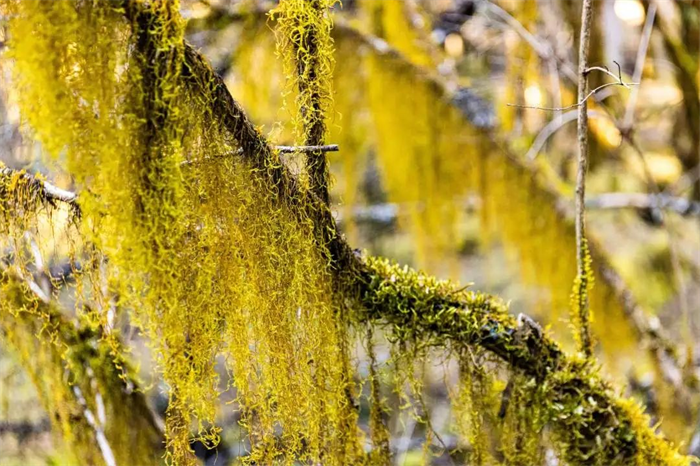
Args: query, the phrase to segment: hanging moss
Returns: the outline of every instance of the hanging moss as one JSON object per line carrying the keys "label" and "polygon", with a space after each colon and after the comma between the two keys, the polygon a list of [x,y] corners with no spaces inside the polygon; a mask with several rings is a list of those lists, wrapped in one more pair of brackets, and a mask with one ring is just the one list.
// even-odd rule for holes
{"label": "hanging moss", "polygon": [[[427,431],[426,459],[431,452],[432,428],[413,363],[424,364],[428,348],[453,348],[464,354],[474,346],[486,350],[537,384],[538,419],[550,427],[560,458],[571,464],[688,464],[688,460],[655,434],[638,408],[618,396],[599,375],[592,362],[568,357],[538,325],[526,318],[514,319],[499,300],[375,258],[360,259],[338,236],[323,197],[311,195],[293,177],[201,57],[182,42],[182,25],[175,2],[126,2],[120,10],[59,0],[55,4],[11,2],[13,17],[32,36],[43,37],[33,19],[78,17],[85,29],[102,23],[124,41],[124,49],[114,48],[103,81],[83,69],[95,66],[94,51],[74,45],[82,38],[80,30],[48,29],[46,40],[28,39],[34,54],[60,53],[65,67],[46,77],[15,55],[20,85],[29,96],[45,93],[75,116],[63,130],[34,116],[37,138],[60,138],[47,145],[80,186],[81,231],[90,265],[84,279],[107,284],[82,293],[85,302],[116,300],[151,339],[170,393],[165,435],[170,463],[193,464],[192,439],[215,445],[218,431],[214,424],[218,395],[214,357],[223,352],[234,376],[243,427],[248,428],[252,463],[305,463],[346,464],[362,462],[348,355],[348,325],[375,325],[384,328],[411,363],[397,372],[403,386],[407,382]],[[489,390],[483,364],[477,363],[467,375],[470,435],[485,461],[482,433]],[[505,190],[512,180],[524,178],[521,166],[506,164],[488,151],[474,160],[476,184]],[[42,203],[41,191],[13,174],[0,184],[7,193],[19,194],[7,207],[33,210]],[[440,115],[429,98],[438,91],[432,82],[419,100],[419,119]],[[105,305],[87,314],[110,343],[110,317]],[[433,144],[448,153],[448,146],[434,127],[420,138],[425,149]],[[6,219],[3,240],[18,242],[19,234]],[[428,174],[423,186],[439,189],[439,170]],[[463,120],[447,111],[446,128],[462,128]],[[22,105],[25,113],[39,112],[31,98]],[[39,91],[34,87],[55,81],[56,87]],[[523,182],[524,193],[541,192]],[[12,36],[11,44],[23,42],[23,36]],[[385,72],[376,61],[378,77]],[[10,315],[15,303],[0,315]]]}
{"label": "hanging moss", "polygon": [[643,464],[688,465],[690,459],[681,455],[667,442],[661,439],[650,426],[650,420],[635,403],[622,398],[599,376],[599,368],[588,360],[568,356],[535,324],[522,317],[518,323],[507,312],[505,307],[492,297],[460,289],[449,283],[391,264],[384,260],[369,259],[367,264],[371,278],[362,297],[367,314],[363,318],[384,326],[402,341],[409,342],[419,339],[428,346],[467,348],[468,345],[478,345],[508,362],[509,366],[535,380],[536,394],[528,398],[537,414],[533,427],[536,433],[545,424],[552,430],[553,445],[562,459],[571,465],[608,464],[624,465]]}
{"label": "hanging moss", "polygon": [[481,352],[475,352],[470,351],[461,357],[460,366],[460,384],[459,391],[453,402],[453,408],[456,421],[456,430],[459,435],[468,442],[469,453],[468,455],[469,463],[476,466],[493,464],[495,460],[492,456],[487,419],[493,410],[492,389],[493,383],[485,365],[481,360]]}
{"label": "hanging moss", "polygon": [[389,443],[390,439],[390,433],[387,427],[385,418],[388,408],[381,392],[381,381],[378,373],[376,357],[373,339],[373,334],[372,327],[368,325],[367,340],[369,360],[370,408],[369,430],[373,448],[369,455],[368,462],[371,466],[382,466],[391,464],[392,460],[391,452]]}
{"label": "hanging moss", "polygon": [[[132,320],[149,336],[169,390],[166,432],[169,460],[178,465],[195,462],[190,443],[194,438],[215,446],[219,433],[214,423],[219,392],[213,358],[221,351],[228,352],[245,426],[250,429],[251,461],[289,461],[296,459],[343,465],[358,454],[355,415],[348,393],[351,379],[343,348],[346,328],[338,318],[340,305],[327,268],[327,258],[318,247],[312,223],[293,202],[287,203],[268,185],[269,173],[231,156],[238,148],[237,138],[210,115],[214,94],[192,94],[188,91],[191,68],[187,69],[177,2],[125,3],[126,17],[106,7],[61,0],[56,2],[19,2],[11,4],[13,15],[12,32],[13,56],[22,98],[22,109],[39,138],[81,185],[82,232],[108,259],[106,276],[108,296],[119,296],[118,309],[131,309]],[[41,56],[60,57],[62,63],[53,74],[37,68]],[[108,29],[120,40],[88,40]],[[47,107],[35,102],[55,102],[56,113],[47,113]],[[107,324],[106,308],[97,320]],[[44,21],[55,26],[43,29]]]}
{"label": "hanging moss", "polygon": [[[283,0],[276,9],[271,12],[271,16],[276,22],[276,29],[278,36],[278,54],[283,57],[286,75],[293,78],[289,80],[297,90],[295,102],[295,123],[298,135],[297,140],[305,145],[323,145],[326,133],[326,117],[329,113],[332,93],[331,86],[334,65],[332,40],[330,34],[331,26],[330,9],[337,0]],[[327,204],[329,200],[329,172],[325,154],[321,152],[313,152],[306,155],[306,171],[312,191]]]}
{"label": "hanging moss", "polygon": [[501,451],[506,465],[545,464],[543,442],[545,422],[544,417],[546,402],[537,398],[537,380],[514,372],[503,393],[498,416],[502,418],[501,441]]}
{"label": "hanging moss", "polygon": [[575,279],[571,296],[571,319],[575,337],[579,349],[586,354],[590,355],[593,351],[593,344],[590,333],[590,324],[592,320],[591,310],[589,308],[589,296],[593,287],[594,277],[592,269],[592,261],[585,237],[582,244],[583,266],[583,273],[578,273]]}

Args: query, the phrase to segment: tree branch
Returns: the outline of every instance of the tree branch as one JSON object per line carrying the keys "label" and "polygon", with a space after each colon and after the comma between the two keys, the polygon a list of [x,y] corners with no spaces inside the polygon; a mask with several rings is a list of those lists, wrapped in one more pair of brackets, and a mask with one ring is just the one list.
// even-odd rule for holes
{"label": "tree branch", "polygon": [[[592,71],[600,71],[615,78],[615,82],[602,84],[586,94],[587,93],[581,94],[579,91],[579,99],[577,103],[563,107],[548,107],[514,104],[508,103],[507,106],[528,109],[534,109],[546,111],[563,111],[581,107],[593,96],[603,89],[613,86],[621,86],[631,90],[631,86],[637,85],[640,83],[627,83],[623,81],[621,75],[616,76],[606,68],[600,67],[590,67],[592,68],[587,68],[583,71],[586,75]],[[619,66],[620,65],[615,62]]]}
{"label": "tree branch", "polygon": [[588,166],[588,127],[587,98],[602,86],[588,94],[588,58],[592,19],[592,0],[583,0],[579,49],[579,69],[578,92],[579,108],[577,129],[578,133],[579,151],[576,184],[576,214],[575,219],[576,239],[577,273],[574,295],[575,302],[575,320],[578,334],[577,338],[581,351],[588,357],[592,356],[593,348],[590,327],[590,315],[588,297],[588,289],[590,285],[590,255],[587,244],[585,226],[585,199],[586,177]]}
{"label": "tree branch", "polygon": [[79,211],[79,207],[77,203],[77,195],[73,192],[61,189],[52,184],[47,181],[41,179],[35,175],[31,175],[23,171],[14,170],[7,167],[0,167],[0,179],[5,178],[10,179],[13,177],[23,178],[34,191],[34,193],[39,195],[41,199],[52,204],[56,202],[67,203],[70,207]]}

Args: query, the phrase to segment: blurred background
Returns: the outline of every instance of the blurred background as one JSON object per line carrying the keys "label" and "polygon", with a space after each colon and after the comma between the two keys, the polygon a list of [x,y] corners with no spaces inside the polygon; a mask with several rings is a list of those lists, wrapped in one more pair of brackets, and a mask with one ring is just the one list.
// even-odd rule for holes
{"label": "blurred background", "polygon": [[[576,170],[576,85],[580,0],[346,0],[334,8],[335,40],[334,111],[330,117],[328,142],[340,145],[340,152],[330,154],[333,179],[332,205],[341,229],[353,246],[508,299],[512,313],[526,313],[544,324],[568,349],[572,348],[568,318],[569,296],[575,273],[573,186]],[[700,359],[700,164],[700,0],[596,0],[590,64],[601,69],[590,73],[591,89],[613,82],[590,97],[591,155],[588,188],[588,218],[596,281],[591,300],[597,349],[606,373],[647,405],[665,433],[696,455],[700,453],[697,404],[655,389],[653,378],[694,380]],[[187,37],[225,78],[233,95],[275,144],[293,145],[292,98],[276,53],[273,25],[267,13],[276,2],[249,0],[182,1],[182,15],[188,19]],[[450,406],[459,368],[446,354],[434,354],[433,363],[416,368],[423,401],[401,399],[394,389],[406,383],[392,369],[402,355],[390,354],[380,335],[374,335],[381,378],[390,412],[387,416],[395,464],[410,465],[424,460],[426,439],[432,464],[462,464],[465,448],[455,434],[455,414]],[[60,463],[60,451],[29,378],[0,342],[0,465]],[[0,74],[0,160],[9,167],[44,174],[56,185],[71,190],[72,179],[42,164],[41,146],[34,142],[18,111],[12,88],[11,64],[2,59]],[[245,453],[246,441],[228,397],[222,398],[221,421],[223,441],[217,452],[200,452],[209,464],[227,464]],[[164,412],[168,398],[153,369],[148,347],[133,327],[124,331],[155,411]],[[661,328],[677,349],[684,373],[657,373],[650,361],[646,333]],[[366,335],[359,335],[356,356],[358,383],[366,395],[369,368]],[[300,163],[291,154],[284,161],[294,168]],[[222,370],[222,385],[227,386],[228,375]]]}

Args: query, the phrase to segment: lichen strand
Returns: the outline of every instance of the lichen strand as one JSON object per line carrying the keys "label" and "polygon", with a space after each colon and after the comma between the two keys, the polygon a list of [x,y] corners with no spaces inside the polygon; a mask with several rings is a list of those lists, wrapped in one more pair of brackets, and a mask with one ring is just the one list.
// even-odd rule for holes
{"label": "lichen strand", "polygon": [[[620,397],[599,374],[599,368],[589,361],[566,355],[542,330],[525,320],[519,324],[507,312],[505,306],[490,296],[457,288],[453,285],[390,263],[383,259],[368,258],[366,262],[368,269],[366,288],[361,298],[366,314],[359,317],[382,326],[399,341],[406,343],[419,341],[430,346],[468,351],[470,346],[477,346],[499,357],[524,378],[516,378],[517,389],[527,388],[528,400],[536,416],[529,428],[538,431],[545,425],[551,429],[552,445],[563,460],[572,465],[608,464],[623,465],[650,464],[688,465],[691,459],[682,455],[650,427],[650,420],[636,403]],[[517,446],[510,442],[504,445],[506,458],[517,454]],[[531,446],[525,454],[530,457],[536,453]]]}
{"label": "lichen strand", "polygon": [[478,466],[493,464],[495,461],[491,454],[491,441],[489,433],[493,426],[488,423],[493,411],[493,380],[485,363],[476,361],[481,359],[483,351],[475,351],[470,348],[467,353],[460,358],[460,384],[459,391],[453,401],[456,431],[467,443],[469,453],[468,464]]}
{"label": "lichen strand", "polygon": [[[189,58],[187,67],[177,2],[124,2],[116,13],[102,2],[42,1],[11,2],[11,41],[22,110],[39,140],[80,185],[81,234],[105,258],[98,274],[85,279],[107,284],[100,298],[91,287],[82,301],[115,299],[115,305],[93,308],[97,328],[111,328],[107,310],[130,310],[131,320],[149,336],[170,394],[165,429],[169,463],[192,464],[195,459],[189,443],[196,438],[211,446],[218,441],[218,428],[214,425],[220,389],[213,358],[223,351],[234,375],[244,425],[249,428],[252,461],[261,463],[303,461],[328,464],[349,464],[362,454],[352,402],[352,376],[345,352],[348,345],[341,301],[331,279],[327,256],[301,199],[286,199],[278,184],[281,162],[259,144],[238,145],[239,133],[247,128],[214,117],[210,109],[222,104],[220,90],[207,64]],[[42,66],[45,57],[60,59],[60,66]],[[241,157],[234,154],[240,147],[246,153]],[[197,81],[203,76],[213,82]]]}
{"label": "lichen strand", "polygon": [[[276,23],[276,29],[278,40],[278,53],[283,59],[285,73],[291,86],[296,90],[295,95],[294,118],[298,141],[306,145],[323,145],[327,129],[325,119],[329,112],[332,94],[331,87],[334,66],[333,43],[330,33],[332,24],[329,10],[337,0],[283,0],[270,14]],[[307,154],[306,162],[308,181],[312,191],[326,204],[329,200],[329,172],[325,154],[321,152]]]}
{"label": "lichen strand", "polygon": [[392,457],[390,447],[390,433],[386,424],[385,415],[389,411],[381,391],[381,384],[380,375],[378,371],[373,338],[373,331],[371,326],[368,326],[367,335],[367,350],[369,358],[369,371],[368,382],[370,386],[369,402],[370,406],[369,425],[370,437],[373,447],[368,456],[368,464],[371,466],[382,466],[391,464]]}
{"label": "lichen strand", "polygon": [[537,379],[516,372],[510,374],[510,379],[502,395],[499,411],[499,417],[503,418],[501,433],[501,445],[500,450],[506,465],[514,466],[534,464],[545,464],[543,431],[545,422],[544,416],[546,403],[537,398]]}

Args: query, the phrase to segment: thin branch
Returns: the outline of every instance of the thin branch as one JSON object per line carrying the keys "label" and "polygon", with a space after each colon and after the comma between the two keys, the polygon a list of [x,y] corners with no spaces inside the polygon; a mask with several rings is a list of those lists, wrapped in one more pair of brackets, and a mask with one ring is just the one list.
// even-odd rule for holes
{"label": "thin branch", "polygon": [[[542,149],[544,145],[551,136],[565,125],[578,119],[578,111],[570,111],[550,121],[538,134],[527,152],[525,157],[530,160],[534,160]],[[601,116],[598,112],[590,111],[588,116]]]}
{"label": "thin branch", "polygon": [[579,92],[579,100],[577,103],[564,107],[551,107],[533,106],[507,103],[506,106],[528,109],[534,109],[546,111],[563,111],[581,107],[588,101],[588,99],[603,89],[613,86],[621,86],[629,89],[633,86],[639,83],[625,83],[620,76],[620,79],[605,68],[599,67],[585,68],[585,73],[595,70],[604,72],[604,73],[615,77],[617,80],[616,82],[608,83],[601,85],[584,95],[582,97]]}
{"label": "thin branch", "polygon": [[102,454],[106,466],[117,466],[116,460],[114,454],[101,424],[89,408],[85,399],[79,386],[75,385],[74,384],[73,389],[77,402],[82,407],[84,416],[87,422],[94,431],[96,441],[99,449]]}
{"label": "thin branch", "polygon": [[605,85],[599,87],[588,93],[588,59],[592,19],[592,0],[583,0],[579,50],[579,80],[578,85],[579,107],[577,131],[578,131],[579,151],[576,184],[576,216],[575,220],[576,238],[577,273],[576,307],[578,326],[578,338],[579,348],[587,357],[591,357],[593,347],[590,329],[590,315],[587,288],[589,279],[588,274],[590,257],[586,241],[585,224],[585,185],[588,166],[588,126],[587,99]]}
{"label": "thin branch", "polygon": [[274,146],[274,149],[281,153],[299,153],[328,152],[338,152],[340,147],[336,144],[330,144],[328,145],[319,145],[297,146]]}
{"label": "thin branch", "polygon": [[46,181],[42,180],[35,175],[28,174],[23,171],[16,170],[6,167],[0,167],[0,176],[8,177],[19,176],[41,190],[44,198],[50,201],[58,201],[69,204],[73,207],[77,208],[77,194],[60,188]]}
{"label": "thin branch", "polygon": [[618,74],[616,75],[613,73],[606,67],[595,66],[587,68],[585,72],[588,74],[593,71],[599,71],[604,73],[608,75],[617,80],[617,83],[628,89],[632,89],[629,87],[639,83],[624,83],[621,72],[621,66],[617,61],[613,60],[618,69]]}
{"label": "thin branch", "polygon": [[590,209],[623,209],[627,208],[640,209],[662,209],[675,212],[682,216],[700,216],[700,202],[694,201],[679,197],[675,197],[664,194],[630,193],[605,193],[586,200],[586,207]]}

